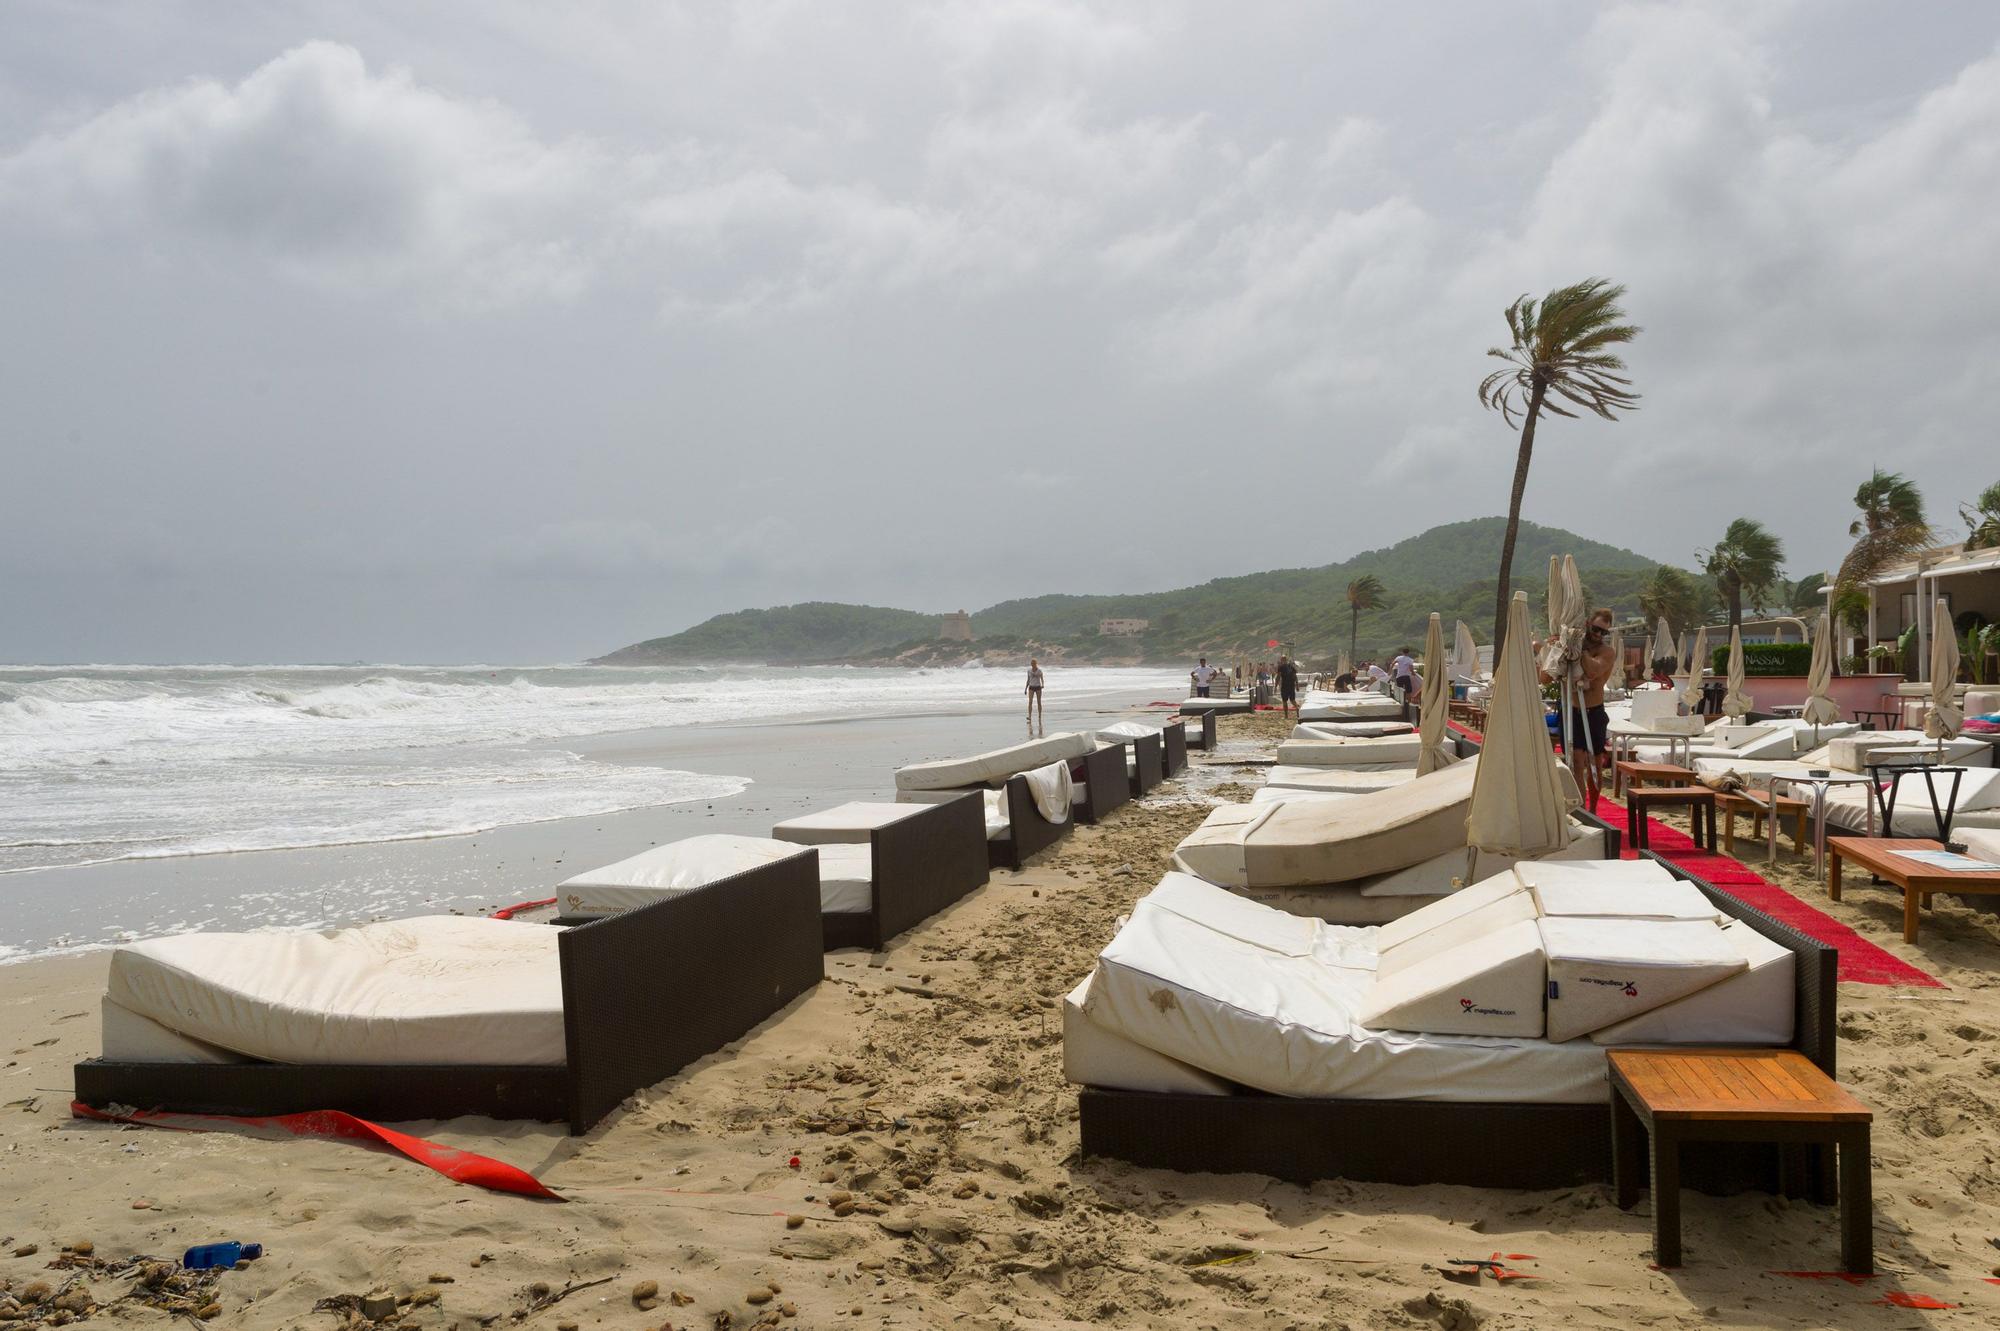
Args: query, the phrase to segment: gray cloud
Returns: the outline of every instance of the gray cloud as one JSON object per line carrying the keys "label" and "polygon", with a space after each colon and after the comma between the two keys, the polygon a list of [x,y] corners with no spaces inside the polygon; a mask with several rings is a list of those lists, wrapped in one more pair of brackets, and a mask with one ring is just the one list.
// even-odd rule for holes
{"label": "gray cloud", "polygon": [[[1985,6],[1937,7],[1920,28],[1869,6],[1549,6],[1518,16],[1021,4],[849,10],[804,6],[482,6],[475,20],[397,6],[303,7],[222,29],[198,7],[127,16],[101,34],[58,7],[19,16],[24,41],[0,55],[0,269],[15,315],[0,332],[8,485],[0,488],[0,658],[574,658],[741,604],[825,597],[943,608],[1038,592],[1155,588],[1258,567],[1312,564],[1503,505],[1512,436],[1472,398],[1507,300],[1593,272],[1628,283],[1644,409],[1619,425],[1558,423],[1543,433],[1528,515],[1684,562],[1740,512],[1773,524],[1802,572],[1837,559],[1851,490],[1876,461],[1912,472],[1940,514],[1996,478],[1989,435],[2000,214],[2000,21]],[[1181,512],[1203,487],[1214,518],[1143,543],[1109,514]],[[1267,482],[1217,484],[1227,453],[1260,458]]]}

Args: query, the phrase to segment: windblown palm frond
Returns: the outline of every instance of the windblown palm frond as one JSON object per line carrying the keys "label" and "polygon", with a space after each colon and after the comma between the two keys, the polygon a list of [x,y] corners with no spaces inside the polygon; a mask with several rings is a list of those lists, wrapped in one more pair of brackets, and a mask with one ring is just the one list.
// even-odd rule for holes
{"label": "windblown palm frond", "polygon": [[1722,540],[1710,551],[1697,553],[1729,606],[1731,627],[1740,625],[1745,597],[1760,604],[1781,576],[1782,541],[1754,519],[1738,518],[1730,523]]}
{"label": "windblown palm frond", "polygon": [[1856,492],[1853,500],[1860,514],[1850,525],[1849,535],[1858,539],[1838,569],[1836,584],[1843,589],[1857,587],[1891,565],[1913,556],[1932,544],[1934,536],[1925,516],[1923,499],[1912,482],[1899,473],[1886,473],[1877,467]]}
{"label": "windblown palm frond", "polygon": [[1496,589],[1494,639],[1496,660],[1504,642],[1511,589],[1512,563],[1537,421],[1543,411],[1572,419],[1585,410],[1606,420],[1617,420],[1616,412],[1636,409],[1639,399],[1614,348],[1632,341],[1641,329],[1626,323],[1620,303],[1626,288],[1596,277],[1551,291],[1539,301],[1524,294],[1504,311],[1512,345],[1491,348],[1488,354],[1508,365],[1491,373],[1478,386],[1481,406],[1498,411],[1511,428],[1519,420],[1520,438]]}
{"label": "windblown palm frond", "polygon": [[1971,506],[1961,506],[1961,515],[1968,525],[1968,536],[1965,544],[1968,549],[1980,549],[2000,547],[2000,483],[1996,483],[1983,490]]}

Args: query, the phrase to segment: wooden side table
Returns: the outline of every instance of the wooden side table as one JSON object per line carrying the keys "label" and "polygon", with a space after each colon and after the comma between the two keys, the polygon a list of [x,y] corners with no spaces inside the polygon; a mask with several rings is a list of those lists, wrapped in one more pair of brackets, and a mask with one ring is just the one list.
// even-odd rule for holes
{"label": "wooden side table", "polygon": [[1939,842],[1928,839],[1837,837],[1828,838],[1828,894],[1832,900],[1841,900],[1844,861],[1850,862],[1901,889],[1904,895],[1904,942],[1918,942],[1920,909],[1929,907],[1932,894],[1940,891],[1963,895],[2000,895],[2000,868],[1992,872],[1958,871],[1931,866],[1905,857],[1900,851],[1937,851],[1943,849]]}
{"label": "wooden side table", "polygon": [[1634,1207],[1646,1177],[1641,1145],[1650,1138],[1655,1263],[1664,1268],[1681,1265],[1679,1149],[1683,1141],[1739,1141],[1827,1146],[1837,1151],[1842,1268],[1854,1274],[1873,1274],[1870,1139],[1871,1111],[1795,1049],[1686,1049],[1682,1050],[1614,1050],[1609,1053],[1615,1197],[1621,1209]]}
{"label": "wooden side table", "polygon": [[[1778,830],[1777,823],[1787,816],[1794,817],[1793,841],[1795,854],[1804,855],[1808,804],[1799,798],[1775,795],[1771,792],[1747,789],[1739,792],[1718,792],[1716,804],[1723,814],[1723,845],[1731,855],[1735,849],[1735,820],[1739,812],[1749,814],[1753,821],[1752,840],[1764,839],[1764,818],[1774,816],[1770,842],[1774,859]],[[1775,801],[1775,817],[1771,807]]]}
{"label": "wooden side table", "polygon": [[1716,829],[1716,791],[1704,786],[1688,785],[1684,786],[1629,787],[1625,793],[1628,821],[1628,844],[1635,850],[1645,850],[1649,844],[1647,810],[1657,805],[1682,804],[1689,806],[1692,838],[1697,846],[1703,846],[1712,851],[1718,848]]}

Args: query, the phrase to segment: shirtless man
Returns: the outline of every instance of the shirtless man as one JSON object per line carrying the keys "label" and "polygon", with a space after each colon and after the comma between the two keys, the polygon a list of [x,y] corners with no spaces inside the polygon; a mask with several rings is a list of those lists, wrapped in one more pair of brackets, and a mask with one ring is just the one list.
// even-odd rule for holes
{"label": "shirtless man", "polygon": [[1614,617],[1612,609],[1600,607],[1592,614],[1585,631],[1581,661],[1583,677],[1582,700],[1584,711],[1572,713],[1569,730],[1579,752],[1571,754],[1571,763],[1581,780],[1584,771],[1580,754],[1585,734],[1589,737],[1589,750],[1601,765],[1605,759],[1608,736],[1608,717],[1605,706],[1606,685],[1615,668],[1614,652],[1608,639]]}

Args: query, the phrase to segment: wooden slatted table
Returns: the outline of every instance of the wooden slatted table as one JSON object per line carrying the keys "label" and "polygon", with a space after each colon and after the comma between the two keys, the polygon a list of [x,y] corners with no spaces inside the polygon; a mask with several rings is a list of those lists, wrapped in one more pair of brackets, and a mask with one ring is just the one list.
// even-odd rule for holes
{"label": "wooden slatted table", "polygon": [[2000,872],[1958,871],[1930,866],[1904,857],[1899,851],[1937,851],[1943,848],[1936,840],[1880,837],[1829,837],[1828,894],[1835,901],[1841,900],[1843,860],[1848,861],[1900,888],[1904,895],[1904,942],[1918,942],[1920,908],[1929,908],[1931,895],[1939,891],[1964,895],[2000,895]]}
{"label": "wooden slatted table", "polygon": [[1837,1149],[1843,1269],[1858,1274],[1873,1274],[1870,1139],[1871,1111],[1795,1049],[1680,1049],[1676,1050],[1613,1050],[1609,1054],[1615,1195],[1621,1209],[1635,1206],[1646,1176],[1641,1140],[1650,1136],[1655,1262],[1664,1268],[1681,1265],[1679,1146],[1686,1141],[1739,1141],[1815,1145]]}

